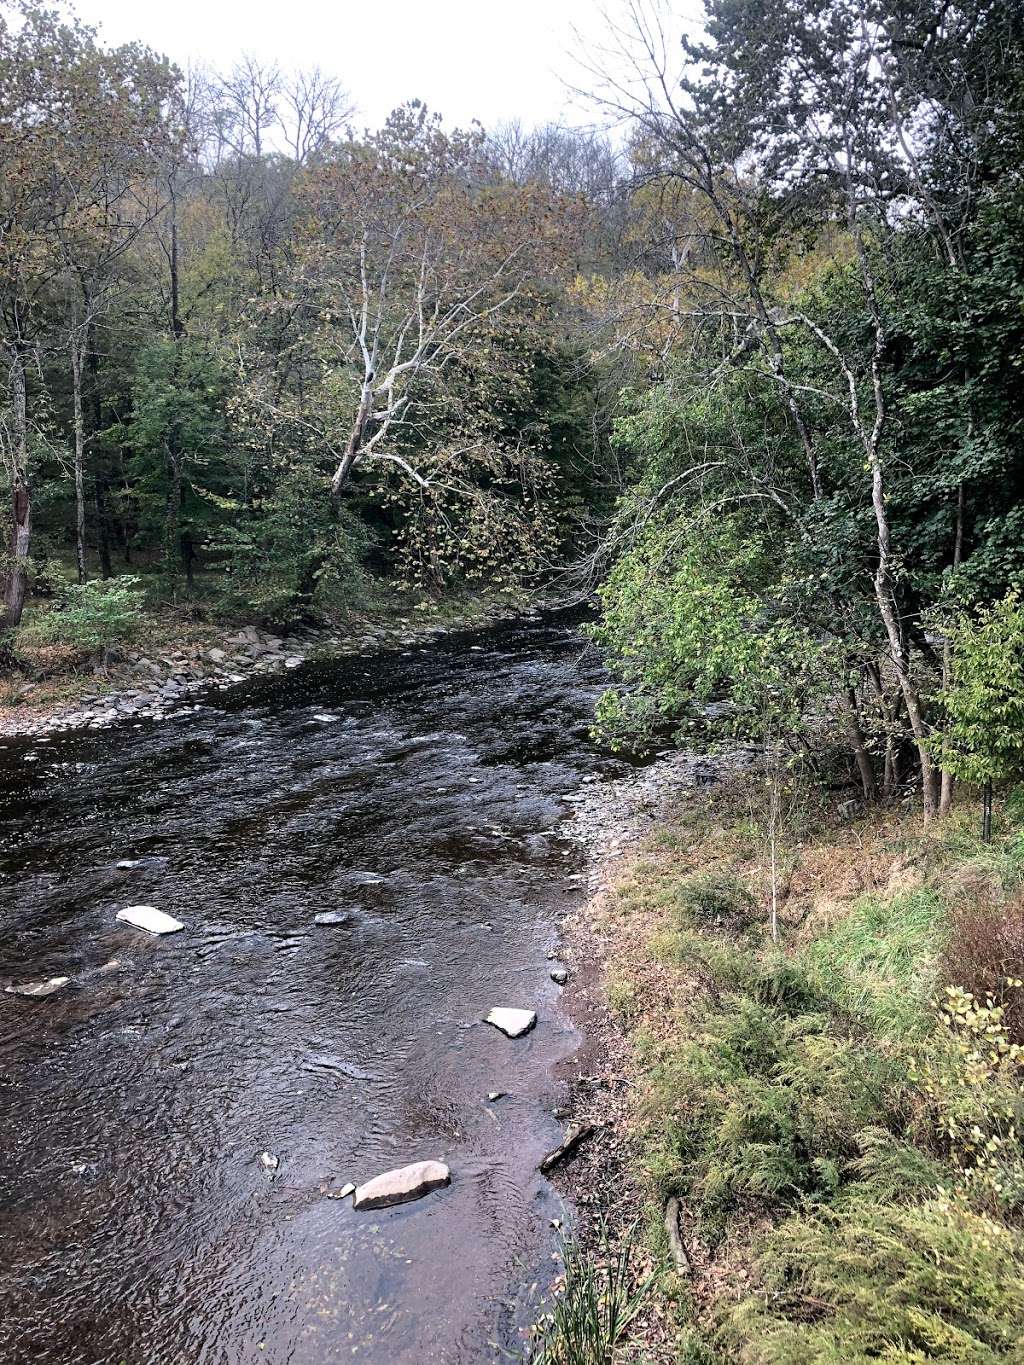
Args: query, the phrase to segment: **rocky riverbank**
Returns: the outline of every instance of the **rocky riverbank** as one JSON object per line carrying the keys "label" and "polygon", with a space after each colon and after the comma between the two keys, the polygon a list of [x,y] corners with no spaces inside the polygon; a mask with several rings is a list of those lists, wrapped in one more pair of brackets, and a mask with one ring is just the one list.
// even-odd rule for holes
{"label": "rocky riverbank", "polygon": [[[643,972],[645,987],[661,999],[670,999],[675,985],[649,959],[614,913],[617,892],[659,831],[672,826],[674,812],[700,798],[700,793],[750,766],[756,756],[754,751],[740,746],[725,754],[707,755],[672,752],[626,778],[611,782],[587,782],[574,799],[576,815],[564,831],[587,851],[588,898],[564,924],[562,954],[571,972],[562,1003],[585,1040],[582,1048],[560,1071],[568,1093],[559,1114],[572,1130],[592,1130],[592,1136],[553,1178],[577,1210],[573,1235],[586,1247],[600,1256],[599,1235],[607,1234],[613,1244],[630,1243],[633,1274],[639,1282],[657,1268],[641,1234],[647,1196],[637,1177],[643,1166],[641,1144],[633,1128],[636,1059],[613,998],[618,978],[627,966],[631,975]],[[644,1314],[641,1336],[653,1362],[674,1360],[671,1327],[653,1304]]]}
{"label": "rocky riverbank", "polygon": [[433,619],[418,620],[412,615],[333,628],[303,629],[279,634],[250,625],[218,631],[207,629],[160,642],[154,647],[110,651],[104,664],[64,680],[63,696],[53,698],[46,682],[28,682],[17,688],[10,705],[0,705],[0,739],[19,736],[36,738],[52,733],[85,729],[95,730],[126,721],[158,720],[181,714],[196,706],[200,695],[224,691],[262,676],[284,673],[300,666],[308,659],[353,656],[369,657],[381,651],[423,648],[430,641],[459,630],[481,627],[509,617],[536,618],[542,609],[553,609],[558,603],[546,602],[530,607],[474,604],[463,617],[451,616],[442,624]]}

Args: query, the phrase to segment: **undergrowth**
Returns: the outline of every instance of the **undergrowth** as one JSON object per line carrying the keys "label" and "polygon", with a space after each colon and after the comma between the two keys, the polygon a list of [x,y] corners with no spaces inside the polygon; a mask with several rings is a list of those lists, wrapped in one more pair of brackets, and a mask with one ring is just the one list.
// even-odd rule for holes
{"label": "undergrowth", "polygon": [[986,847],[957,819],[926,843],[891,815],[857,831],[823,819],[793,851],[795,894],[779,947],[767,935],[764,861],[753,837],[723,809],[701,810],[709,831],[656,841],[650,861],[639,864],[609,913],[631,935],[642,925],[648,956],[674,983],[659,999],[630,982],[629,967],[615,966],[623,1023],[640,1038],[634,1119],[644,1137],[645,1179],[655,1209],[670,1195],[680,1197],[695,1270],[681,1300],[693,1306],[676,1328],[676,1360],[838,1365],[864,1361],[982,1363],[1024,1360],[1024,854],[1024,800],[1008,801],[996,842]]}

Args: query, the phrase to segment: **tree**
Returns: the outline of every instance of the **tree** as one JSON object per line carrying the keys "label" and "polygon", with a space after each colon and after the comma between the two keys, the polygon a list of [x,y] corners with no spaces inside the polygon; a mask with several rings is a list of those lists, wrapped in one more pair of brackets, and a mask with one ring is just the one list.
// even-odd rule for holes
{"label": "tree", "polygon": [[952,677],[940,698],[944,714],[942,762],[955,777],[983,788],[982,834],[986,842],[991,836],[993,783],[1019,779],[1024,773],[1024,604],[1015,590],[1001,600],[971,613],[959,613],[944,627],[952,648]]}

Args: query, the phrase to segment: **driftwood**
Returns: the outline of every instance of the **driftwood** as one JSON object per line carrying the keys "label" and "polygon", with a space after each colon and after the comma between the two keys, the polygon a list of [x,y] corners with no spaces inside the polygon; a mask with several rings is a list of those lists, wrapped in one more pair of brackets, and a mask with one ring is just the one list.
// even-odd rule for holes
{"label": "driftwood", "polygon": [[575,1153],[581,1144],[597,1130],[597,1126],[592,1124],[586,1124],[570,1127],[567,1131],[563,1142],[556,1148],[545,1156],[540,1163],[539,1169],[542,1173],[547,1174],[563,1161]]}
{"label": "driftwood", "polygon": [[681,1274],[692,1275],[693,1269],[681,1233],[681,1208],[679,1200],[675,1197],[669,1197],[665,1210],[665,1227],[671,1254],[676,1268]]}

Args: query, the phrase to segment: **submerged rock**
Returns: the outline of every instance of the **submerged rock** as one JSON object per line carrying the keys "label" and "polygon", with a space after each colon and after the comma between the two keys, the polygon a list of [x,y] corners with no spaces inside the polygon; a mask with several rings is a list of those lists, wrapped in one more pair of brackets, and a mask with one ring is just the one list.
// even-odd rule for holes
{"label": "submerged rock", "polygon": [[138,905],[127,907],[118,912],[116,918],[155,935],[169,934],[184,929],[184,924],[156,908],[151,906]]}
{"label": "submerged rock", "polygon": [[357,1209],[374,1209],[398,1204],[417,1199],[434,1190],[449,1185],[451,1178],[449,1169],[444,1163],[430,1160],[416,1163],[384,1173],[357,1187],[354,1192],[353,1207]]}
{"label": "submerged rock", "polygon": [[494,1007],[486,1017],[485,1022],[489,1023],[511,1038],[521,1037],[533,1029],[537,1022],[537,1014],[533,1011],[518,1008]]}
{"label": "submerged rock", "polygon": [[43,981],[8,985],[5,989],[6,993],[11,993],[32,998],[43,998],[54,994],[70,982],[70,977],[61,976],[47,979]]}
{"label": "submerged rock", "polygon": [[259,1155],[259,1161],[262,1167],[269,1172],[273,1172],[278,1169],[280,1162],[278,1155],[263,1150]]}

